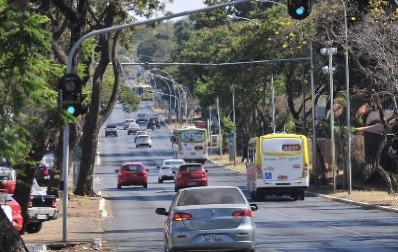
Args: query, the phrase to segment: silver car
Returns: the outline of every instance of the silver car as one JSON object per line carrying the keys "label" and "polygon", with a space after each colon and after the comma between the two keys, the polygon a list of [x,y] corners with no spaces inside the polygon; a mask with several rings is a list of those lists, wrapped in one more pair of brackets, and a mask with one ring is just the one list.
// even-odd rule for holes
{"label": "silver car", "polygon": [[157,208],[155,213],[167,216],[164,227],[164,243],[165,251],[173,252],[178,251],[204,250],[213,251],[221,250],[222,251],[229,250],[255,252],[255,224],[252,211],[256,211],[258,208],[256,204],[249,204],[243,193],[238,187],[230,186],[208,186],[206,187],[196,187],[181,189],[176,195],[168,211],[164,208]]}

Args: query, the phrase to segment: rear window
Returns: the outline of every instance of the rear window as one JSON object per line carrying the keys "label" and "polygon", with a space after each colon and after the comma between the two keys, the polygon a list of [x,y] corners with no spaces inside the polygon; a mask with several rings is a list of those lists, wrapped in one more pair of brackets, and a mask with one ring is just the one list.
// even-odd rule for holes
{"label": "rear window", "polygon": [[165,165],[180,165],[184,163],[183,161],[167,161],[166,160]]}
{"label": "rear window", "polygon": [[117,128],[117,126],[115,125],[107,125],[107,128]]}
{"label": "rear window", "polygon": [[122,168],[123,171],[139,171],[143,170],[143,167],[140,165],[124,165]]}
{"label": "rear window", "polygon": [[220,204],[245,204],[246,202],[241,193],[237,189],[233,188],[204,188],[199,190],[187,190],[182,193],[178,200],[177,204],[178,206],[195,205]]}
{"label": "rear window", "polygon": [[202,170],[202,166],[198,165],[194,165],[196,166],[184,166],[180,167],[180,171],[198,171]]}

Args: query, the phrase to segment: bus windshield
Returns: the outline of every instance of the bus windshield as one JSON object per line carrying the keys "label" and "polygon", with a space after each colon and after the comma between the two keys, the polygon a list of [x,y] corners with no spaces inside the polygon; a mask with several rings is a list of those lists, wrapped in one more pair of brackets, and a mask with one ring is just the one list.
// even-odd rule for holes
{"label": "bus windshield", "polygon": [[181,141],[184,142],[204,142],[205,140],[206,134],[205,136],[205,131],[197,130],[188,130],[190,131],[185,131],[181,132]]}

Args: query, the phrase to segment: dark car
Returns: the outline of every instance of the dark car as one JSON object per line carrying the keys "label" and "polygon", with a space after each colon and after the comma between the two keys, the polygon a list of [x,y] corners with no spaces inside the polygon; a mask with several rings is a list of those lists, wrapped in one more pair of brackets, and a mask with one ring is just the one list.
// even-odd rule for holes
{"label": "dark car", "polygon": [[147,129],[148,129],[154,126],[154,127],[159,129],[161,128],[160,123],[159,117],[150,117],[148,120]]}
{"label": "dark car", "polygon": [[37,169],[35,173],[35,177],[37,182],[40,186],[47,186],[49,181],[50,181],[50,171],[54,163],[55,158],[54,154],[50,153],[48,153],[43,156]]}
{"label": "dark car", "polygon": [[118,129],[116,124],[108,124],[105,129],[105,137],[106,137],[110,135],[116,136],[117,138],[118,134]]}
{"label": "dark car", "polygon": [[208,184],[208,178],[207,171],[202,163],[187,163],[179,166],[178,171],[172,172],[175,173],[175,190],[176,192],[183,188],[192,187],[203,186],[207,186]]}
{"label": "dark car", "polygon": [[138,162],[126,162],[121,165],[121,168],[116,170],[118,172],[117,181],[117,188],[120,189],[124,186],[139,185],[144,186],[142,187],[147,188],[148,180],[148,168],[145,167],[142,163]]}

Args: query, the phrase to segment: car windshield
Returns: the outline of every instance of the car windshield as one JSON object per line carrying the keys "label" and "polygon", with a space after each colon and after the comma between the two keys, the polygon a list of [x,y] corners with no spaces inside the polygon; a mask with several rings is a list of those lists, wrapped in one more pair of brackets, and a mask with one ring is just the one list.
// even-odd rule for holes
{"label": "car windshield", "polygon": [[245,204],[246,202],[241,193],[237,189],[233,188],[202,188],[199,190],[185,190],[178,199],[177,206],[197,205],[220,204]]}
{"label": "car windshield", "polygon": [[164,165],[180,165],[184,163],[184,161],[179,161],[175,160],[177,161],[165,161]]}
{"label": "car windshield", "polygon": [[140,165],[124,165],[122,168],[123,171],[139,171],[143,170],[143,167]]}

